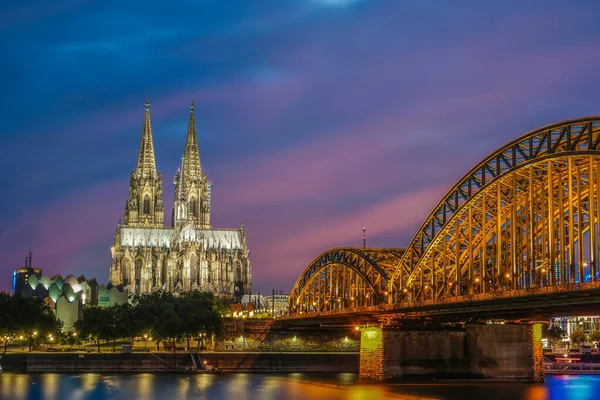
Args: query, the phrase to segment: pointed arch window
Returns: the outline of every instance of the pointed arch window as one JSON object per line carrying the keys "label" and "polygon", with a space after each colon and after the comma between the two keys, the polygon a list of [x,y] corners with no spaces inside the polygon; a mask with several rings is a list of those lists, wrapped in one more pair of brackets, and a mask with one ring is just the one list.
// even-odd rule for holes
{"label": "pointed arch window", "polygon": [[142,259],[137,259],[135,262],[135,268],[134,273],[135,283],[134,290],[135,294],[140,292],[141,284],[141,272],[143,263]]}
{"label": "pointed arch window", "polygon": [[196,197],[191,197],[190,201],[190,205],[189,210],[190,208],[190,212],[193,216],[197,216],[198,214],[198,207],[197,200],[194,198]]}
{"label": "pointed arch window", "polygon": [[143,214],[145,215],[149,215],[150,213],[150,200],[148,196],[145,196],[143,202]]}

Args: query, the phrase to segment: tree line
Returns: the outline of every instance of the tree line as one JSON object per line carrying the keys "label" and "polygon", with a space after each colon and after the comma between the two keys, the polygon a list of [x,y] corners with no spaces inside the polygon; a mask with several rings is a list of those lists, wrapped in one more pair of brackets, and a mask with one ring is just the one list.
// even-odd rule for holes
{"label": "tree line", "polygon": [[4,343],[4,352],[6,352],[9,342],[14,342],[18,341],[23,342],[28,341],[30,351],[32,346],[42,338],[49,334],[53,337],[60,329],[61,325],[56,319],[50,307],[42,301],[36,298],[26,298],[20,295],[10,295],[6,293],[0,293],[0,337]]}
{"label": "tree line", "polygon": [[[600,342],[600,330],[594,330],[588,335],[581,329],[574,329],[569,336],[570,342],[578,347],[587,342]],[[548,335],[551,341],[553,346],[558,347],[563,345],[564,341],[567,337],[567,332],[559,326],[555,325],[548,326]]]}
{"label": "tree line", "polygon": [[137,338],[141,338],[155,342],[158,351],[160,342],[167,343],[175,350],[177,341],[185,339],[189,350],[190,339],[195,338],[202,340],[207,336],[220,333],[222,315],[229,312],[229,304],[225,300],[215,297],[213,293],[207,292],[192,291],[176,296],[169,292],[159,292],[144,294],[134,298],[132,302],[108,307],[89,307],[84,310],[82,318],[76,322],[75,328],[80,338],[94,340],[100,352],[100,341],[112,342],[114,352],[117,340],[127,340]]}

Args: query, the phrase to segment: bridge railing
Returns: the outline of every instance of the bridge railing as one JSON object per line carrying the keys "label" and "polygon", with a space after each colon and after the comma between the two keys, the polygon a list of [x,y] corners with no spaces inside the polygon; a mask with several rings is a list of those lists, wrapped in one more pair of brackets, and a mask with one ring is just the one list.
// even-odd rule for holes
{"label": "bridge railing", "polygon": [[438,305],[462,303],[473,301],[480,301],[495,300],[507,298],[515,298],[540,295],[580,291],[594,289],[600,289],[600,281],[591,281],[593,282],[574,283],[525,289],[510,289],[498,291],[449,297],[444,297],[436,299],[409,301],[403,301],[390,304],[385,304],[370,306],[361,306],[325,311],[303,312],[303,314],[298,314],[282,317],[283,319],[302,318],[318,316],[329,316],[342,315],[352,313],[371,313],[393,311],[398,311],[404,309],[421,308]]}

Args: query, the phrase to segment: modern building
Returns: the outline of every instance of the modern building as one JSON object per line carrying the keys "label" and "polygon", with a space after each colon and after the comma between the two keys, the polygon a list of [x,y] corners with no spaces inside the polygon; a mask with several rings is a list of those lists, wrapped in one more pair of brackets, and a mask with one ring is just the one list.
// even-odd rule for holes
{"label": "modern building", "polygon": [[277,317],[288,314],[289,310],[289,294],[284,294],[283,291],[278,291],[273,294],[264,297],[266,304],[268,312],[275,317]]}
{"label": "modern building", "polygon": [[13,293],[28,297],[35,297],[45,302],[63,324],[63,330],[68,331],[72,330],[74,323],[81,317],[84,306],[108,306],[127,303],[128,299],[128,291],[122,287],[99,285],[95,279],[88,280],[83,276],[77,277],[70,275],[64,277],[57,275],[51,277],[32,274],[28,278],[26,284],[22,286],[21,290]]}
{"label": "modern building", "polygon": [[251,267],[243,224],[237,229],[213,229],[211,222],[211,184],[201,166],[197,138],[194,103],[191,104],[186,141],[180,168],[175,176],[174,202],[171,227],[165,226],[161,173],[157,171],[153,143],[149,104],[147,99],[136,168],[131,174],[129,192],[125,207],[123,222],[118,224],[113,245],[111,249],[112,259],[108,280],[114,285],[124,285],[133,293],[147,293],[159,290],[178,292],[193,290],[209,291],[221,296],[238,298],[251,291]]}
{"label": "modern building", "polygon": [[30,277],[35,276],[38,278],[42,275],[42,270],[37,268],[33,268],[32,263],[32,252],[30,251],[28,255],[25,259],[25,263],[23,267],[18,269],[13,272],[13,281],[12,285],[13,293],[16,294],[20,294],[27,284]]}

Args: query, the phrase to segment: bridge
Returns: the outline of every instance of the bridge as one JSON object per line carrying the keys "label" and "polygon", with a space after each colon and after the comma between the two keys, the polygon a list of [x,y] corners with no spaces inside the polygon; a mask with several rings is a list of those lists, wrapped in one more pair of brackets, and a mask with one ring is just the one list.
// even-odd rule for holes
{"label": "bridge", "polygon": [[[289,326],[359,321],[364,326],[392,327],[416,321],[469,323],[503,319],[512,322],[528,322],[529,338],[541,336],[541,325],[535,322],[550,316],[594,312],[600,304],[600,273],[598,265],[600,206],[600,117],[587,117],[552,124],[524,134],[490,154],[458,180],[434,207],[406,248],[338,248],[327,250],[313,260],[300,275],[291,292]],[[541,342],[528,347],[536,349],[535,370],[541,362]]]}

